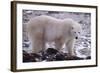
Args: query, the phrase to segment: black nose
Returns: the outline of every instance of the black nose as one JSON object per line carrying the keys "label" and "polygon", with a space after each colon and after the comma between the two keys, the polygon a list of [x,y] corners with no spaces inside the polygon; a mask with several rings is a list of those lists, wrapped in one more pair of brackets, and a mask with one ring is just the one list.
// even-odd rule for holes
{"label": "black nose", "polygon": [[78,37],[75,37],[75,39],[78,39]]}

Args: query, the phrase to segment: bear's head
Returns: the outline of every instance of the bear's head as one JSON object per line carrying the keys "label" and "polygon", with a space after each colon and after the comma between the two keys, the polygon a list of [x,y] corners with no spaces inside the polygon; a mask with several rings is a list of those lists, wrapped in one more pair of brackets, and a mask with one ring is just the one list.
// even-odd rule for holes
{"label": "bear's head", "polygon": [[73,25],[72,27],[71,25],[71,30],[70,31],[72,36],[76,39],[78,39],[81,33],[81,25],[79,23],[75,22]]}
{"label": "bear's head", "polygon": [[[78,39],[81,33],[81,24],[74,20],[70,18],[66,18],[65,20],[64,18],[64,26],[65,30],[64,30],[66,35],[69,35],[70,37],[71,38]],[[67,33],[67,31],[68,31],[68,32]]]}

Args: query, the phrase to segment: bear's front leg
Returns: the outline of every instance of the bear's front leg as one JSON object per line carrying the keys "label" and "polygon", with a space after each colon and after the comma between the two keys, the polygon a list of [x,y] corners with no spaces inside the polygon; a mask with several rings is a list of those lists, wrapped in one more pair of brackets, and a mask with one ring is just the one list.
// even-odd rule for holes
{"label": "bear's front leg", "polygon": [[69,40],[66,44],[66,45],[68,52],[68,56],[75,56],[76,55],[74,47],[74,44],[75,40],[73,39],[74,40]]}

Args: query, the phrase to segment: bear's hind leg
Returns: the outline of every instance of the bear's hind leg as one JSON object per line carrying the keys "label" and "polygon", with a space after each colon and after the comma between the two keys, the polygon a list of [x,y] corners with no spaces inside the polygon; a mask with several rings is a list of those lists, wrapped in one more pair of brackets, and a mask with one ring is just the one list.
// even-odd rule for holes
{"label": "bear's hind leg", "polygon": [[40,36],[38,35],[34,37],[32,41],[32,53],[37,53],[44,50],[45,48],[45,43],[43,38],[40,34]]}

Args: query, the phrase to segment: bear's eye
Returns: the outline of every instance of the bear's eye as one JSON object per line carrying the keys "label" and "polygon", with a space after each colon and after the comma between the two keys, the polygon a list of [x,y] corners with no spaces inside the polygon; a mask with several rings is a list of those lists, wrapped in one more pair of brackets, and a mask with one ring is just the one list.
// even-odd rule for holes
{"label": "bear's eye", "polygon": [[79,32],[78,32],[79,34],[81,33]]}
{"label": "bear's eye", "polygon": [[74,29],[73,26],[72,29]]}

